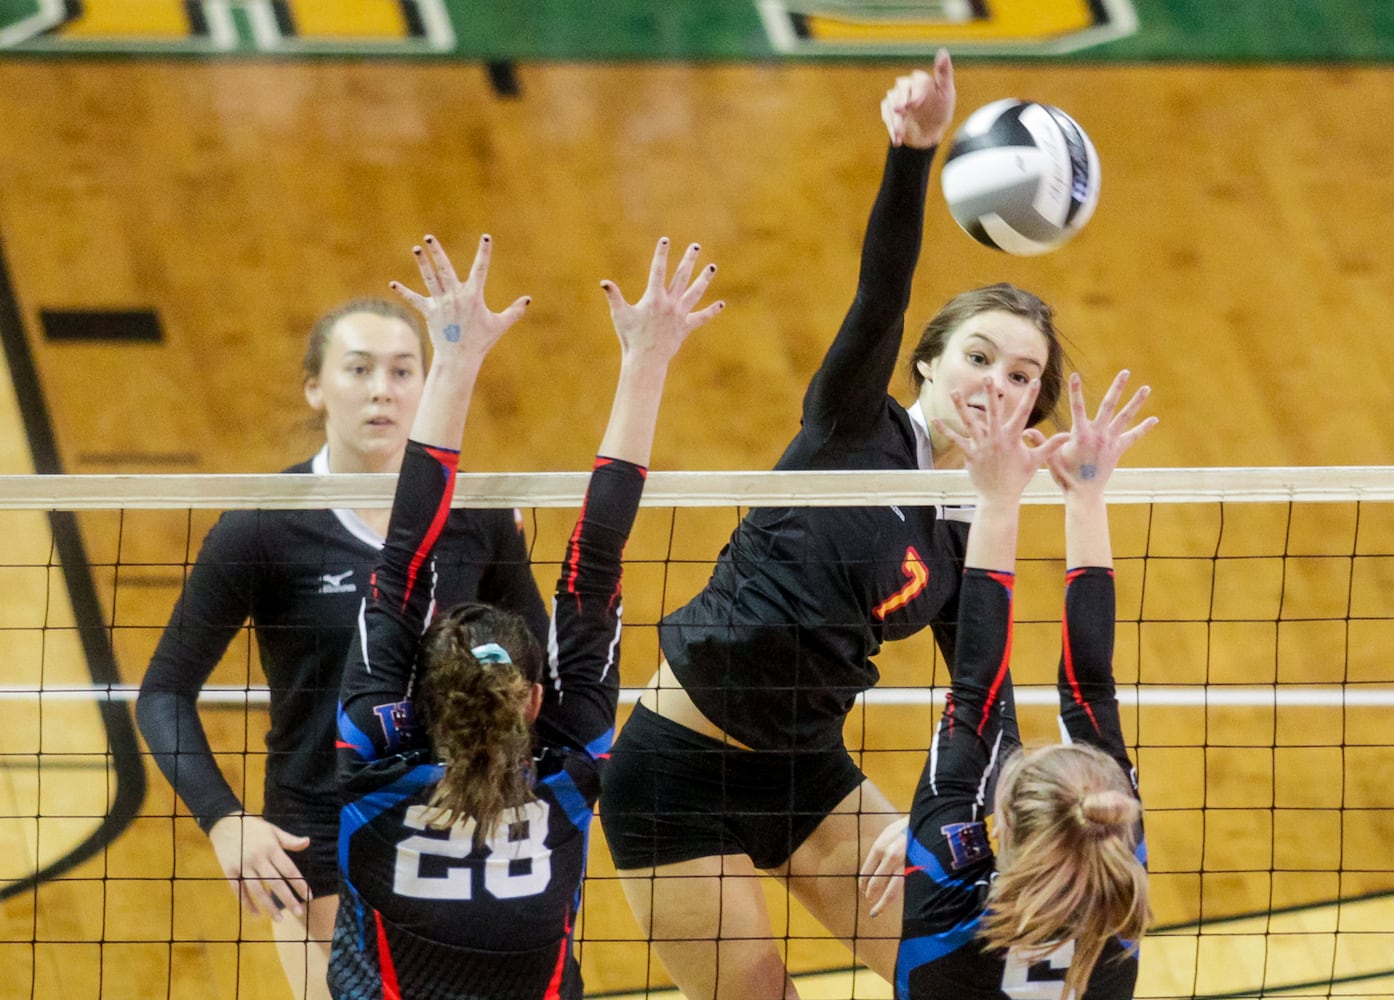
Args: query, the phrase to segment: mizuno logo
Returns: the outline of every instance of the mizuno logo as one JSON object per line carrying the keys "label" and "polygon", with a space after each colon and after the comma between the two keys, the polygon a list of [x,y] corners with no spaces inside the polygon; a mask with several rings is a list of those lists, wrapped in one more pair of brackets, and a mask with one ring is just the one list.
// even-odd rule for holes
{"label": "mizuno logo", "polygon": [[353,575],[353,569],[339,574],[322,574],[321,579],[321,584],[319,592],[323,594],[352,593],[356,592],[356,584],[344,582]]}

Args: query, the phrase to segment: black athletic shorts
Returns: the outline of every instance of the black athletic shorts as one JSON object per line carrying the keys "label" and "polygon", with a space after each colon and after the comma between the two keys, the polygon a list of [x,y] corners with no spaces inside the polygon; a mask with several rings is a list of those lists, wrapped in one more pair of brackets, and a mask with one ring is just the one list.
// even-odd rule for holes
{"label": "black athletic shorts", "polygon": [[287,851],[288,856],[304,877],[314,898],[338,895],[339,883],[338,860],[338,814],[325,814],[322,810],[305,809],[304,805],[288,803],[268,787],[263,817],[268,821],[291,833],[310,837],[310,845],[303,851]]}
{"label": "black athletic shorts", "polygon": [[861,784],[865,777],[843,747],[783,751],[748,750],[730,746],[673,722],[639,705],[620,732],[603,775],[599,814],[614,863],[620,871],[667,865],[707,857],[746,853],[758,869],[773,869],[782,865],[844,798]]}

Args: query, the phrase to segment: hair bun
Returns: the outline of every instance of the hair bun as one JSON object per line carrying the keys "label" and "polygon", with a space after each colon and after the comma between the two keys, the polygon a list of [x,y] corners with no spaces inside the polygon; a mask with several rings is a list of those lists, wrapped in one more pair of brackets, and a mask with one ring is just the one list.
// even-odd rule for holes
{"label": "hair bun", "polygon": [[1141,811],[1136,798],[1116,790],[1104,790],[1087,794],[1080,803],[1080,811],[1083,820],[1087,825],[1109,827],[1132,826]]}

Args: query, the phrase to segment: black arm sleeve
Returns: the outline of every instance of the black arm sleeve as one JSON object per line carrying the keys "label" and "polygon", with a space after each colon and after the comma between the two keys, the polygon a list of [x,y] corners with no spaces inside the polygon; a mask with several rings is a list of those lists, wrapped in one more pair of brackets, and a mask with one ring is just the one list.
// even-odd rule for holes
{"label": "black arm sleeve", "polygon": [[959,613],[959,639],[951,689],[913,800],[910,816],[909,865],[929,878],[929,883],[917,886],[913,897],[925,913],[941,908],[963,895],[963,884],[949,873],[991,858],[982,824],[989,810],[989,785],[1008,739],[1015,736],[1014,727],[1008,727],[1003,712],[1005,694],[1010,688],[1009,667],[1014,579],[1012,574],[968,568],[963,573]]}
{"label": "black arm sleeve", "polygon": [[358,640],[351,645],[341,684],[339,716],[339,777],[344,781],[359,766],[425,743],[425,733],[418,731],[409,697],[419,651],[419,641],[433,611],[435,571],[431,556],[450,511],[459,456],[457,452],[409,441],[395,492],[389,528],[370,589],[360,612]]}
{"label": "black arm sleeve", "polygon": [[882,184],[871,213],[863,245],[858,286],[854,301],[806,394],[803,409],[804,432],[825,440],[839,430],[869,427],[880,414],[899,349],[922,237],[925,195],[934,149],[891,148],[888,152]]}
{"label": "black arm sleeve", "polygon": [[241,802],[218,767],[196,708],[199,693],[234,637],[249,617],[258,564],[253,513],[224,514],[207,536],[143,678],[136,706],[136,722],[162,773],[205,832],[220,818],[242,809]]}
{"label": "black arm sleeve", "polygon": [[1113,570],[1100,567],[1087,567],[1068,571],[1066,587],[1062,651],[1057,680],[1063,722],[1072,741],[1090,743],[1107,752],[1132,779],[1132,770],[1122,733],[1112,667],[1116,605]]}
{"label": "black arm sleeve", "polygon": [[526,536],[522,528],[521,514],[514,510],[515,531],[501,525],[496,538],[494,555],[480,582],[478,598],[481,602],[491,604],[522,616],[538,643],[546,643],[550,623],[547,612],[531,568]]}
{"label": "black arm sleeve", "polygon": [[598,756],[608,753],[613,736],[618,693],[622,602],[621,584],[623,551],[635,518],[646,475],[645,469],[627,462],[600,457],[596,461],[582,510],[568,547],[556,591],[553,620],[553,641],[549,643],[549,676],[545,679],[543,707],[536,726],[543,743],[570,747]]}

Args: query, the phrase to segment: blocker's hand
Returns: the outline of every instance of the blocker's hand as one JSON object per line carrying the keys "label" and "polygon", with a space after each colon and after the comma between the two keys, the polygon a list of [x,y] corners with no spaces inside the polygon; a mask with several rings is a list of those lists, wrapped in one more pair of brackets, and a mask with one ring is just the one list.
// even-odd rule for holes
{"label": "blocker's hand", "polygon": [[877,916],[902,894],[908,842],[908,816],[896,820],[879,835],[869,851],[860,871],[859,886],[865,898],[872,904],[870,912],[873,917]]}

